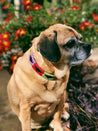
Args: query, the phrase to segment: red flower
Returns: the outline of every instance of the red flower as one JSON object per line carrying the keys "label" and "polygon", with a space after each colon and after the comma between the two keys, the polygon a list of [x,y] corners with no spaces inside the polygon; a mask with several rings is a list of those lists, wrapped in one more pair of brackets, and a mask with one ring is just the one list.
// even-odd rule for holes
{"label": "red flower", "polygon": [[10,70],[13,70],[17,59],[18,57],[18,55],[16,54],[12,55],[11,58],[12,62],[10,66]]}
{"label": "red flower", "polygon": [[2,31],[2,27],[0,27],[0,33]]}
{"label": "red flower", "polygon": [[30,16],[29,17],[28,16],[26,20],[24,21],[28,22],[29,21],[34,17]]}
{"label": "red flower", "polygon": [[3,52],[3,45],[4,44],[0,43],[0,52]]}
{"label": "red flower", "polygon": [[9,12],[8,15],[10,19],[15,16],[13,13]]}
{"label": "red flower", "polygon": [[26,30],[24,28],[20,28],[16,31],[16,35],[14,40],[16,40],[14,41],[18,40],[18,36],[22,37],[22,36],[26,34]]}
{"label": "red flower", "polygon": [[30,10],[32,7],[32,5],[31,0],[23,0],[23,5],[24,3],[25,9],[26,11]]}
{"label": "red flower", "polygon": [[23,0],[23,4],[25,5],[29,5],[32,4],[31,1],[32,0]]}
{"label": "red flower", "polygon": [[3,43],[4,49],[5,53],[6,52],[11,49],[11,42],[8,38],[8,40],[3,40],[2,45]]}
{"label": "red flower", "polygon": [[98,27],[96,30],[97,34],[98,32]]}
{"label": "red flower", "polygon": [[79,30],[80,29],[84,31],[85,29],[85,25],[84,24],[80,24],[79,26]]}
{"label": "red flower", "polygon": [[65,9],[62,9],[58,12],[61,13],[65,11]]}
{"label": "red flower", "polygon": [[0,0],[0,1],[3,5],[7,0]]}
{"label": "red flower", "polygon": [[26,34],[26,30],[22,28],[21,27],[20,35],[19,33],[20,37],[21,37]]}
{"label": "red flower", "polygon": [[0,36],[0,51],[3,51],[4,49],[5,52],[9,50],[10,50],[11,46],[10,45],[11,43],[9,39],[9,34],[6,30],[4,34],[3,32]]}
{"label": "red flower", "polygon": [[3,68],[2,64],[1,63],[0,66],[0,72]]}
{"label": "red flower", "polygon": [[3,6],[3,9],[8,9],[10,7],[10,3],[6,4],[8,5]]}
{"label": "red flower", "polygon": [[94,13],[92,13],[92,18],[93,16],[94,21],[98,23],[98,15],[97,15]]}
{"label": "red flower", "polygon": [[9,39],[7,40],[3,40],[3,43],[4,47],[10,47],[10,45],[11,43]]}
{"label": "red flower", "polygon": [[81,4],[82,2],[78,0],[74,0],[75,3]]}
{"label": "red flower", "polygon": [[14,69],[15,63],[16,62],[12,61],[10,68],[12,71]]}
{"label": "red flower", "polygon": [[83,23],[79,25],[79,28],[84,31],[86,26],[88,26],[92,28],[94,25],[93,23],[86,21],[83,22]]}
{"label": "red flower", "polygon": [[21,31],[21,28],[20,28],[16,31],[16,35],[19,35]]}
{"label": "red flower", "polygon": [[75,5],[71,7],[74,11],[75,10],[79,9],[79,7]]}
{"label": "red flower", "polygon": [[0,36],[0,44],[2,44],[2,40],[3,40],[1,36],[1,33]]}
{"label": "red flower", "polygon": [[31,9],[33,7],[30,5],[26,5],[25,7],[25,11],[27,11]]}
{"label": "red flower", "polygon": [[6,30],[5,33],[2,33],[1,36],[2,39],[8,39],[9,38],[9,34]]}
{"label": "red flower", "polygon": [[18,39],[18,35],[16,35],[14,39],[16,42]]}
{"label": "red flower", "polygon": [[4,20],[7,22],[9,22],[11,19],[11,17],[8,17]]}
{"label": "red flower", "polygon": [[86,21],[81,24],[84,24],[86,26],[93,24],[93,23]]}
{"label": "red flower", "polygon": [[36,11],[40,9],[42,7],[38,4],[34,4],[36,5],[33,5],[33,10],[37,10]]}
{"label": "red flower", "polygon": [[8,22],[12,19],[11,18],[15,16],[14,14],[10,13],[8,13],[8,17],[4,20],[7,22]]}
{"label": "red flower", "polygon": [[16,53],[15,55],[11,56],[11,60],[14,61],[16,61],[18,56]]}
{"label": "red flower", "polygon": [[1,38],[1,34],[0,36],[0,53],[3,52],[3,39]]}

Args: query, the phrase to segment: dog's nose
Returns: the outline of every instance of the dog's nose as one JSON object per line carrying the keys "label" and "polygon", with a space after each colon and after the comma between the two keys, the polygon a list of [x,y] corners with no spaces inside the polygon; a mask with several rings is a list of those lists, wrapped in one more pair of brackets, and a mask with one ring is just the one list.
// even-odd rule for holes
{"label": "dog's nose", "polygon": [[89,44],[84,44],[83,47],[88,53],[91,51],[91,45]]}

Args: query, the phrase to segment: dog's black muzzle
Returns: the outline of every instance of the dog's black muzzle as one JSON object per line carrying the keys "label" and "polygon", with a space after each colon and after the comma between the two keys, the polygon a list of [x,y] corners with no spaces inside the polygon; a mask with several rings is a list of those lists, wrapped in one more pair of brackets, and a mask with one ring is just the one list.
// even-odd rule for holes
{"label": "dog's black muzzle", "polygon": [[72,65],[72,66],[80,64],[88,58],[91,54],[91,45],[89,44],[83,44],[77,48],[74,52],[74,54],[71,58],[70,65]]}
{"label": "dog's black muzzle", "polygon": [[82,46],[84,50],[85,50],[88,55],[92,54],[90,53],[91,51],[91,45],[89,44],[83,44],[83,46]]}

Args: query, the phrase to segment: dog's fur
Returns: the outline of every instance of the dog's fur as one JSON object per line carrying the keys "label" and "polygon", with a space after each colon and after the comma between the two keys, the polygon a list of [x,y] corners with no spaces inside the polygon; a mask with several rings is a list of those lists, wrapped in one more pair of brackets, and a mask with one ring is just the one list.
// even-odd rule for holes
{"label": "dog's fur", "polygon": [[[8,84],[8,94],[10,103],[13,110],[20,120],[22,125],[22,131],[29,131],[31,130],[31,126],[32,124],[32,128],[38,128],[45,124],[50,117],[52,118],[52,122],[51,120],[50,125],[54,130],[55,131],[63,131],[63,129],[61,123],[61,115],[63,114],[64,118],[68,118],[68,114],[64,108],[64,104],[67,98],[67,93],[66,88],[70,72],[70,69],[72,65],[74,65],[82,63],[90,54],[90,50],[91,48],[89,44],[85,44],[85,46],[81,41],[81,35],[72,28],[68,26],[60,24],[56,24],[56,25],[51,26],[40,34],[39,37],[35,38],[32,42],[32,46],[23,56],[19,58],[16,64],[14,69],[13,74]],[[49,80],[45,79],[34,71],[31,66],[29,62],[28,57],[29,51],[32,49],[33,54],[35,59],[37,63],[41,68],[47,72],[56,76],[57,80]]]}

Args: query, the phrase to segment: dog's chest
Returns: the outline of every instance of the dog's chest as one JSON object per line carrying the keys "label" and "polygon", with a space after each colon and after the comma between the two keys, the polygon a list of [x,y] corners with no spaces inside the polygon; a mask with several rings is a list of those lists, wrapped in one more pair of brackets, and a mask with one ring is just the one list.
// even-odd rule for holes
{"label": "dog's chest", "polygon": [[[66,87],[64,82],[58,81],[50,81],[44,85],[45,86],[43,87],[47,89],[40,95],[41,101],[39,104],[35,104],[32,109],[32,111],[33,117],[36,117],[38,118],[38,116],[43,117],[41,118],[46,117],[47,117],[53,114],[58,104],[59,104],[62,97],[65,89]],[[34,119],[36,118],[34,118],[32,118]]]}
{"label": "dog's chest", "polygon": [[49,81],[45,84],[44,85],[45,91],[44,89],[43,93],[41,93],[40,97],[41,97],[43,102],[54,103],[60,101],[61,97],[63,94],[66,87],[66,83],[59,80],[55,81]]}
{"label": "dog's chest", "polygon": [[43,85],[45,86],[47,90],[51,91],[52,90],[53,91],[54,89],[54,91],[58,89],[60,86],[62,82],[60,81],[49,81],[45,84]]}
{"label": "dog's chest", "polygon": [[63,80],[58,80],[54,81],[48,81],[47,85],[46,86],[47,90],[54,93],[55,95],[56,93],[56,97],[59,98],[60,98],[63,93],[65,88],[66,88],[66,82]]}

